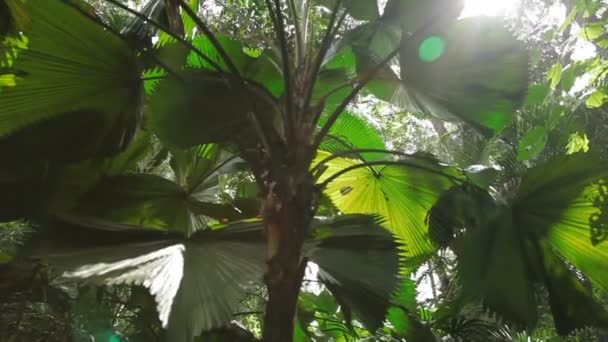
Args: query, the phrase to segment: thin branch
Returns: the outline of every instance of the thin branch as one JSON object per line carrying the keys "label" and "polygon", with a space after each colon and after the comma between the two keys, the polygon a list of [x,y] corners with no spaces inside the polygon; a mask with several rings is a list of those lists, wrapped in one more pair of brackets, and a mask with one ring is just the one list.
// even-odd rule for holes
{"label": "thin branch", "polygon": [[228,67],[229,70],[240,79],[242,78],[236,66],[233,61],[222,46],[218,39],[208,27],[188,5],[182,0],[178,0],[179,4],[186,13],[196,24],[207,37],[220,55]]}
{"label": "thin branch", "polygon": [[334,24],[343,0],[337,0],[334,7],[319,50],[314,63],[313,68],[309,71],[308,82],[309,84],[306,90],[304,103],[308,104],[311,100],[318,73],[321,68],[322,63],[329,48],[333,37],[336,31],[342,24],[348,11],[345,8],[334,30]]}
{"label": "thin branch", "polygon": [[104,0],[147,22],[158,29],[164,32],[174,39],[175,39],[183,45],[185,46],[212,66],[216,71],[220,72],[224,71],[220,66],[192,44],[185,39],[175,34],[170,30],[163,25],[153,19],[148,17],[137,11],[132,9],[116,0]]}
{"label": "thin branch", "polygon": [[378,165],[387,166],[395,165],[400,166],[405,166],[426,171],[430,173],[436,174],[444,177],[456,183],[461,183],[463,179],[450,175],[449,175],[431,168],[407,162],[408,161],[399,160],[401,161],[374,161],[366,162],[350,166],[343,169],[337,172],[329,177],[323,182],[317,185],[317,189],[323,189],[330,183],[339,177],[348,172],[361,168]]}
{"label": "thin branch", "polygon": [[328,132],[339,116],[348,105],[357,95],[373,78],[379,71],[399,53],[401,48],[400,46],[395,49],[369,72],[369,73],[360,80],[351,92],[341,103],[329,117],[328,120],[316,137],[313,146],[313,150],[316,150]]}

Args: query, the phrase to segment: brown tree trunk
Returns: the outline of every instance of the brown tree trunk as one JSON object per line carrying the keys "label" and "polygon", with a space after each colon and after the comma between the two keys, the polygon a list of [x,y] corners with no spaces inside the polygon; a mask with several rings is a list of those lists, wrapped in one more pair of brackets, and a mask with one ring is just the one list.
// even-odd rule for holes
{"label": "brown tree trunk", "polygon": [[266,307],[263,338],[264,342],[291,342],[293,338],[294,322],[299,292],[302,282],[307,262],[302,253],[302,247],[312,218],[313,184],[306,173],[303,177],[283,178],[284,182],[275,184],[270,190],[266,199],[264,213],[269,253],[268,270],[265,276],[265,281],[269,294],[269,301]]}

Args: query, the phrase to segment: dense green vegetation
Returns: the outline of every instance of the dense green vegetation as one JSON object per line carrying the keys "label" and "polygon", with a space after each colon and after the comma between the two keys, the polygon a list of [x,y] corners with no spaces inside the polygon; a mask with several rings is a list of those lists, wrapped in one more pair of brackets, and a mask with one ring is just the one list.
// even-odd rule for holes
{"label": "dense green vegetation", "polygon": [[599,0],[525,0],[517,13],[506,17],[462,16],[463,0],[138,0],[0,0],[0,341],[562,341],[608,341],[608,53],[608,5]]}

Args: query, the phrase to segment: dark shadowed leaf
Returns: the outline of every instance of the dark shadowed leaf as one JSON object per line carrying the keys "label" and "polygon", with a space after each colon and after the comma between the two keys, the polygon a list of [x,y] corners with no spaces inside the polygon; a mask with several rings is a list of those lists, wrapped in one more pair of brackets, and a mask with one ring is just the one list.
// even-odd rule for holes
{"label": "dark shadowed leaf", "polygon": [[533,289],[535,284],[543,284],[547,289],[557,331],[563,335],[586,326],[605,326],[608,322],[608,315],[595,301],[576,273],[574,266],[586,277],[601,288],[606,288],[607,283],[605,262],[608,255],[606,227],[608,220],[606,216],[606,185],[607,168],[603,161],[592,154],[576,153],[555,158],[530,170],[524,175],[516,195],[507,206],[498,204],[494,210],[486,209],[479,228],[470,229],[463,238],[459,251],[460,264],[463,287],[469,295],[482,299],[487,306],[508,320],[532,327],[537,320],[536,303]]}
{"label": "dark shadowed leaf", "polygon": [[569,334],[575,330],[583,328],[587,326],[606,326],[608,323],[608,316],[605,311],[597,301],[595,301],[589,288],[585,286],[574,272],[554,253],[546,242],[541,242],[539,246],[545,272],[545,282],[549,295],[549,300],[556,328],[560,335],[565,335]]}
{"label": "dark shadowed leaf", "polygon": [[580,152],[571,155],[561,156],[547,163],[531,169],[525,176],[519,189],[516,203],[517,213],[522,221],[539,236],[546,239],[555,251],[580,270],[595,283],[604,289],[608,289],[608,270],[605,264],[608,257],[608,203],[608,187],[606,183],[608,172],[606,161],[591,153]]}
{"label": "dark shadowed leaf", "polygon": [[[20,30],[24,29],[29,20],[29,15],[25,9],[21,0],[4,0],[0,2],[0,41],[7,35],[16,33]],[[0,54],[2,51],[0,47]]]}
{"label": "dark shadowed leaf", "polygon": [[[351,312],[363,322],[368,330],[374,331],[380,327],[385,317],[391,296],[398,282],[399,262],[398,250],[400,246],[395,237],[381,226],[378,218],[364,215],[346,215],[327,222],[319,224],[313,231],[314,239],[307,254],[311,261],[320,267],[319,276],[345,310],[345,316],[349,316],[346,312]],[[357,264],[356,269],[348,265]]]}
{"label": "dark shadowed leaf", "polygon": [[82,198],[72,213],[81,217],[85,217],[89,220],[126,225],[135,227],[140,226],[163,230],[178,231],[187,234],[200,228],[201,223],[189,210],[187,204],[187,195],[178,185],[171,181],[155,175],[145,174],[134,174],[105,178]]}
{"label": "dark shadowed leaf", "polygon": [[463,288],[466,294],[475,298],[482,298],[486,306],[492,310],[499,313],[508,320],[519,323],[528,327],[533,327],[537,320],[537,308],[534,295],[533,283],[534,279],[525,249],[525,234],[521,231],[524,227],[514,226],[512,213],[509,207],[498,206],[484,213],[484,220],[478,228],[469,232],[464,236],[460,250],[459,257],[460,272]]}
{"label": "dark shadowed leaf", "polygon": [[258,87],[240,84],[239,81],[230,76],[212,73],[202,70],[190,69],[181,74],[180,78],[168,78],[160,82],[149,104],[148,118],[150,127],[166,143],[180,148],[184,148],[206,143],[246,139],[246,136],[255,136],[255,131],[251,125],[253,111],[257,113],[262,122],[272,126],[272,121],[277,111],[274,99]]}

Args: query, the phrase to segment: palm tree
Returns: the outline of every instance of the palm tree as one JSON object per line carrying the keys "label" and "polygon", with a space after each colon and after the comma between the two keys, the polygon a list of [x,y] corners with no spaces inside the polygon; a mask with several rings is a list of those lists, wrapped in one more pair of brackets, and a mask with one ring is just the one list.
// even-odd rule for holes
{"label": "palm tree", "polygon": [[[292,341],[295,313],[304,272],[310,261],[319,265],[319,278],[346,309],[373,331],[382,324],[400,280],[435,253],[438,246],[430,237],[426,217],[433,207],[430,229],[439,221],[449,229],[456,218],[465,232],[457,250],[468,295],[509,319],[533,326],[535,319],[532,286],[540,283],[549,289],[558,328],[564,333],[580,326],[607,322],[600,312],[595,320],[583,320],[576,315],[593,303],[571,272],[574,266],[600,287],[608,287],[604,261],[608,246],[601,239],[589,244],[587,224],[601,231],[606,223],[604,181],[608,169],[590,155],[573,155],[541,165],[522,179],[515,199],[506,205],[461,169],[443,164],[431,156],[387,150],[379,133],[347,109],[361,91],[407,109],[465,123],[488,138],[501,132],[522,102],[527,90],[527,52],[500,23],[486,18],[458,19],[463,1],[438,0],[421,2],[389,0],[382,15],[376,0],[263,1],[276,38],[253,49],[243,41],[212,32],[199,13],[199,0],[149,0],[139,12],[116,0],[103,2],[129,14],[127,22],[112,20],[84,0],[2,0],[0,18],[8,18],[0,33],[0,149],[3,153],[0,218],[4,220],[26,219],[36,223],[36,234],[20,257],[39,257],[61,272],[59,282],[78,281],[101,284],[137,284],[147,287],[156,300],[159,317],[170,341],[190,341],[206,330],[227,326],[246,287],[264,283],[269,293],[264,322],[263,341]],[[472,218],[462,217],[443,201],[461,190],[478,196],[461,196],[481,208]],[[252,191],[222,188],[222,180],[244,172],[250,174]],[[323,32],[311,18],[317,7],[328,10]],[[329,218],[318,215],[327,197],[335,208]],[[344,29],[345,20],[355,19],[353,28]]]}

